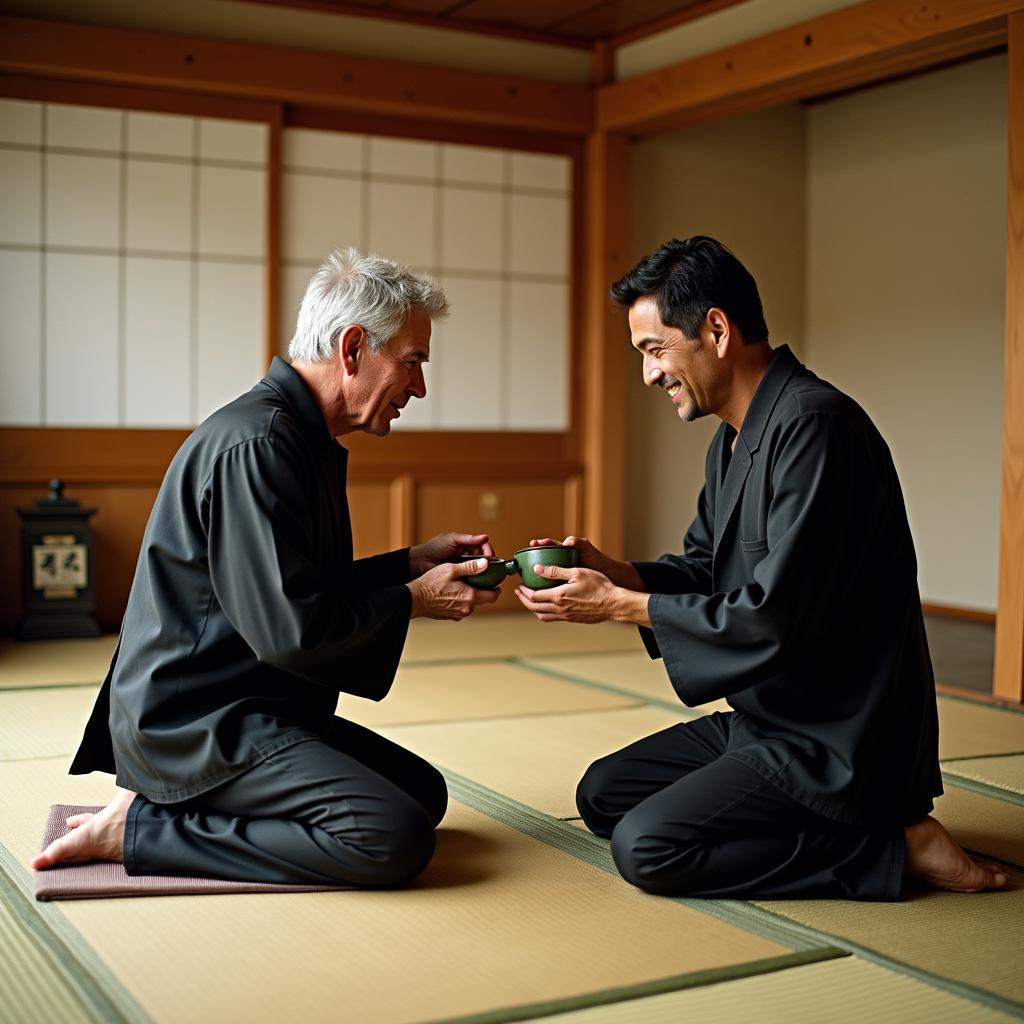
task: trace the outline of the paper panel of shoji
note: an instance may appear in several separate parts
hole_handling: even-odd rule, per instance
[[[189,164],[130,158],[126,167],[126,245],[129,250],[187,253],[192,250],[193,168]]]
[[[126,263],[125,360],[126,422],[136,426],[188,426],[191,422],[192,352],[189,342],[192,267],[187,260],[128,256]]]
[[[86,151],[104,151],[114,153],[120,152],[122,141],[122,114],[119,110],[72,105],[47,104],[46,109],[46,121],[45,142],[48,147],[63,147]]]
[[[135,112],[129,111],[126,117],[127,139],[127,152],[132,155],[174,157],[189,159],[193,158],[195,147],[195,119],[179,115]]]
[[[41,419],[40,359],[41,355],[41,257],[38,251],[0,251],[0,363],[4,368],[0,376],[0,424],[37,425]]]
[[[570,204],[568,198],[512,193],[511,200],[510,235],[509,250],[510,270],[515,273],[548,275],[559,278],[567,278],[569,271],[569,238]]]
[[[46,212],[45,234],[47,245],[115,250],[119,247],[121,182],[121,162],[114,157],[53,153],[48,153],[45,166]]]
[[[264,304],[262,300],[263,267],[258,265],[199,261],[198,270],[197,318],[198,322],[197,355],[197,422],[252,387],[266,372],[263,353],[263,324]]]
[[[468,270],[489,272],[500,276],[503,263],[503,219],[505,197],[499,192],[444,185],[441,192],[440,266],[446,271]]]
[[[8,99],[0,99],[0,143],[8,143],[37,146],[42,143],[42,103]]]
[[[120,422],[119,365],[119,262],[115,255],[87,255],[48,253],[45,260],[46,286],[45,317],[45,424],[71,426],[79,425],[116,426]]]
[[[433,184],[396,183],[371,180],[370,187],[368,249],[418,269],[431,268],[435,263],[435,208],[436,188]]]
[[[42,232],[41,182],[42,172],[42,158],[39,152],[0,149],[0,244],[40,245]]]
[[[366,247],[363,232],[363,184],[358,180],[307,173],[287,172],[283,176],[283,191],[282,256],[285,261],[306,261],[318,265],[333,250],[349,246]]]
[[[264,170],[254,168],[209,166],[201,164],[199,169],[198,226],[198,251],[200,255],[209,255],[262,258],[265,244],[266,178]]]
[[[511,282],[508,287],[509,360],[508,365],[509,409],[508,427],[521,430],[563,430],[568,428],[567,352],[569,301],[568,285],[555,283]]]
[[[438,382],[436,398],[439,405],[439,420],[450,429],[499,430],[503,425],[503,398],[501,331],[502,319],[502,283],[498,280],[482,280],[445,276],[442,282],[451,307],[451,316],[435,328],[437,340],[432,349],[432,362],[436,363]]]

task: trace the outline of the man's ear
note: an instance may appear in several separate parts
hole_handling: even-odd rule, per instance
[[[342,332],[338,341],[339,356],[343,368],[348,375],[354,375],[357,371],[359,361],[366,343],[365,331],[359,324],[347,326]]]
[[[732,336],[732,328],[728,317],[723,310],[718,307],[711,307],[707,312],[706,321],[713,340],[718,358],[724,358],[728,351]]]

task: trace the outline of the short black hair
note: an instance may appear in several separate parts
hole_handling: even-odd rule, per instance
[[[654,296],[663,323],[680,329],[688,339],[696,337],[709,309],[715,307],[721,308],[739,328],[745,342],[752,344],[768,340],[768,331],[756,283],[750,273],[728,248],[713,238],[699,235],[684,240],[672,239],[641,260],[611,287],[610,294],[614,301],[627,309],[642,297]]]

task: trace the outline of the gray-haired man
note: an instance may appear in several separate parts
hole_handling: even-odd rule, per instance
[[[102,812],[68,819],[72,830],[33,860],[35,869],[70,860],[122,860],[129,873],[193,874],[265,882],[393,886],[407,882],[427,866],[447,800],[444,778],[422,759],[356,724],[333,716],[339,691],[380,700],[391,687],[412,616],[459,619],[498,594],[471,589],[459,579],[476,565],[448,563],[458,553],[492,554],[487,535],[449,533],[410,549],[354,561],[346,491],[347,452],[332,439],[356,429],[383,436],[410,398],[424,398],[432,319],[448,312],[438,285],[385,259],[348,250],[333,254],[309,282],[290,349],[292,366],[277,358],[260,384],[201,423],[176,455],[163,481],[146,531],[117,651],[70,772],[114,772],[120,790]]]

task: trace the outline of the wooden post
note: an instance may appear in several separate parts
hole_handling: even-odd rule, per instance
[[[1008,54],[1009,58],[1007,256],[1005,342],[1005,384],[1004,397],[998,605],[996,627],[993,693],[996,697],[1024,703],[1024,11],[1009,15]]]
[[[282,201],[282,148],[283,114],[282,106],[278,103],[274,109],[268,124],[268,143],[267,148],[265,254],[264,270],[265,274],[265,343],[264,362],[267,369],[279,348],[280,311],[280,284]]]
[[[586,232],[584,286],[584,418],[583,441],[584,483],[584,534],[612,557],[623,557],[625,506],[625,378],[628,337],[624,314],[616,310],[608,297],[608,287],[629,268],[628,241],[628,140],[624,135],[596,132],[588,138],[585,151],[585,192]]]

